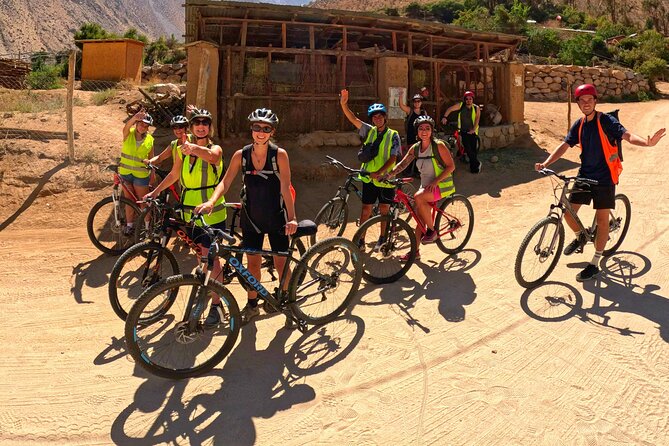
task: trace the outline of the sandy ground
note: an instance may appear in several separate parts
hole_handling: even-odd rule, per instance
[[[179,383],[156,378],[136,367],[125,351],[123,324],[109,308],[107,278],[115,259],[100,254],[86,238],[86,212],[110,190],[97,180],[105,157],[111,158],[122,110],[112,110],[87,122],[93,133],[82,127],[80,147],[100,138],[109,149],[94,163],[63,164],[63,143],[15,142],[1,152],[0,274],[0,341],[4,358],[0,365],[0,440],[1,444],[329,444],[550,445],[669,444],[669,365],[669,301],[667,297],[669,258],[669,193],[666,187],[668,137],[652,150],[626,145],[624,171],[619,189],[630,197],[633,209],[632,226],[620,252],[606,259],[600,279],[579,285],[574,276],[592,258],[592,244],[581,254],[563,258],[547,284],[528,292],[515,283],[512,263],[520,242],[532,224],[547,213],[552,198],[550,182],[531,171],[534,162],[542,160],[566,130],[566,104],[527,103],[525,113],[534,138],[521,146],[482,154],[485,170],[477,177],[460,168],[455,179],[458,191],[470,197],[475,209],[476,229],[465,251],[447,258],[435,246],[422,249],[422,258],[401,281],[381,287],[363,283],[353,306],[337,321],[302,334],[282,329],[282,317],[264,317],[244,328],[232,354],[208,375]],[[312,218],[343,178],[312,173],[328,151],[291,151],[302,218]],[[601,104],[601,111],[620,107],[623,124],[641,136],[669,123],[669,100],[637,104]],[[579,149],[573,149],[555,168],[574,173]],[[545,296],[562,296],[574,305],[547,309]],[[353,149],[335,154],[352,163]],[[495,153],[501,160],[494,165],[488,159]],[[241,304],[244,294],[233,288]]]

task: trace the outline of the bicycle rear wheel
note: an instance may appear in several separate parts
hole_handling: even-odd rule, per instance
[[[438,232],[440,236],[436,241],[437,246],[445,253],[452,254],[461,251],[468,242],[471,237],[474,226],[474,214],[472,205],[466,197],[456,194],[443,201],[439,208],[435,221],[435,228]]]
[[[365,240],[362,244],[361,255],[363,261],[362,274],[366,281],[377,284],[390,283],[404,276],[415,260],[417,246],[414,231],[408,223],[400,219],[393,219],[388,215],[373,217],[363,223],[353,236],[353,243],[357,246],[361,246],[359,240]]]
[[[543,282],[553,271],[561,254],[565,237],[564,228],[561,221],[554,217],[546,217],[532,227],[521,243],[516,257],[514,271],[517,282],[525,288],[533,288]]]
[[[617,194],[615,197],[615,209],[610,211],[609,228],[609,237],[603,255],[608,256],[614,253],[621,245],[629,229],[631,216],[631,205],[628,197],[622,194]]]
[[[119,257],[111,271],[108,288],[111,307],[118,317],[125,321],[130,310],[141,294],[152,285],[165,278],[179,273],[179,265],[173,253],[168,249],[155,242],[144,242],[132,246]],[[165,297],[172,302],[174,295],[169,294]]]
[[[126,207],[131,207],[137,216],[140,214],[139,207],[130,200],[124,197],[119,197],[118,206],[115,206],[113,199],[109,196],[104,198],[93,206],[87,218],[87,229],[88,235],[92,243],[101,251],[108,254],[116,255],[120,254],[136,242],[133,232],[127,236],[122,233],[126,225],[126,217],[125,213]]]
[[[348,207],[346,201],[340,197],[335,197],[327,202],[319,211],[316,216],[314,222],[317,226],[317,233],[311,236],[311,245],[315,244],[319,240],[323,240],[332,237],[341,236],[346,228],[348,216]]]
[[[128,351],[137,364],[152,374],[171,379],[180,379],[200,375],[209,371],[224,359],[234,346],[239,333],[241,319],[238,306],[230,291],[216,281],[209,281],[204,292],[219,295],[225,316],[223,323],[209,328],[203,324],[208,308],[191,308],[194,298],[203,286],[198,278],[193,275],[179,275],[167,278],[146,290],[129,312],[125,327],[125,334]],[[188,325],[189,314],[197,309],[199,314],[195,329],[190,329]],[[168,309],[164,309],[164,297],[165,293],[175,293],[175,299]]]
[[[297,265],[288,288],[291,309],[294,315],[302,319],[309,324],[320,325],[330,322],[340,315],[348,305],[359,288],[362,276],[361,261],[358,248],[349,240],[342,237],[337,237],[324,240],[314,245],[306,252]]]

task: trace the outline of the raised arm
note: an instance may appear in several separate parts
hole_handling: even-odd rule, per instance
[[[345,90],[341,90],[340,99],[340,103],[342,110],[349,121],[358,129],[362,128],[363,123],[350,109],[347,104],[348,104],[349,94],[348,90],[344,89]]]
[[[666,129],[662,128],[657,131],[652,137],[649,136],[646,138],[641,137],[628,131],[623,134],[622,138],[627,141],[631,144],[639,146],[653,147],[664,137],[666,133]]]
[[[399,100],[399,105],[402,110],[406,113],[408,114],[411,112],[411,108],[404,103],[404,95],[400,95]]]
[[[146,112],[142,108],[141,110],[131,117],[125,124],[123,130],[123,141],[125,141],[128,137],[131,129],[133,125],[135,125],[137,122],[142,120],[146,116]]]

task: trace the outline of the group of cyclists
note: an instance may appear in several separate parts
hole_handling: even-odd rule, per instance
[[[224,229],[226,220],[225,195],[237,174],[241,172],[243,181],[241,222],[242,248],[261,250],[266,234],[273,251],[285,251],[289,245],[289,238],[297,229],[294,192],[292,188],[290,164],[287,152],[272,142],[280,120],[275,113],[265,108],[256,109],[248,117],[252,142],[234,153],[226,169],[221,147],[213,143],[213,116],[206,110],[188,106],[187,116],[175,116],[170,123],[176,139],[157,157],[153,152],[153,137],[147,132],[153,121],[143,110],[130,118],[123,130],[124,139],[119,172],[136,196],[153,199],[173,183],[180,181],[185,221],[195,214],[202,215],[207,225]],[[380,214],[387,214],[394,197],[394,186],[386,180],[397,175],[413,164],[420,176],[420,187],[414,196],[416,212],[427,230],[416,229],[416,240],[426,245],[438,239],[429,205],[455,193],[453,175],[455,164],[447,145],[436,137],[435,120],[422,109],[422,95],[413,96],[413,108],[400,104],[409,114],[411,144],[402,157],[400,133],[388,127],[388,113],[384,104],[376,103],[369,106],[367,114],[371,124],[360,119],[348,107],[349,91],[341,90],[340,105],[344,114],[357,130],[365,145],[372,145],[377,151],[371,159],[362,163],[361,169],[369,173],[358,177],[362,183],[362,206],[360,225],[370,218],[373,206],[378,202]],[[581,164],[579,176],[599,181],[599,185],[570,197],[574,210],[593,201],[599,228],[608,228],[608,211],[613,206],[615,189],[622,167],[614,141],[622,139],[639,146],[654,146],[665,134],[665,129],[660,129],[651,137],[643,138],[628,131],[613,117],[596,111],[597,92],[592,84],[578,86],[574,96],[584,116],[575,121],[564,140],[543,163],[536,163],[535,168],[539,170],[558,160],[570,146],[581,145]],[[472,173],[480,173],[482,165],[475,154],[481,112],[474,102],[474,93],[466,91],[462,100],[447,109],[444,118],[454,111],[458,110],[458,125]],[[608,231],[597,231],[593,261],[576,277],[579,281],[591,279],[599,273],[598,264],[606,243]],[[170,173],[149,193],[149,174],[143,165],[158,163],[172,157],[173,166]],[[243,325],[259,314],[257,293],[251,289],[241,315]],[[210,310],[204,324],[217,324],[223,316],[217,296],[212,296]],[[200,245],[205,256],[211,242],[197,222],[190,237]],[[261,255],[247,255],[247,268],[255,277],[260,278]],[[575,233],[575,240],[565,248],[565,256],[581,250],[586,241],[581,234]],[[283,273],[285,258],[274,256],[276,270]],[[126,232],[132,233],[135,217],[128,214]],[[212,273],[215,277],[221,270],[220,262],[216,261]],[[578,227],[567,214],[567,222],[574,231]],[[380,237],[374,249],[385,243]],[[364,250],[365,244],[362,238],[358,246]]]

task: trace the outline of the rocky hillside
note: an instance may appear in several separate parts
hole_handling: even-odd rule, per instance
[[[54,51],[69,47],[73,44],[72,37],[75,31],[85,22],[99,23],[106,30],[120,34],[133,27],[152,38],[173,34],[181,39],[184,29],[184,11],[182,0],[1,0],[0,5],[0,55],[21,52],[32,52],[40,50]]]

